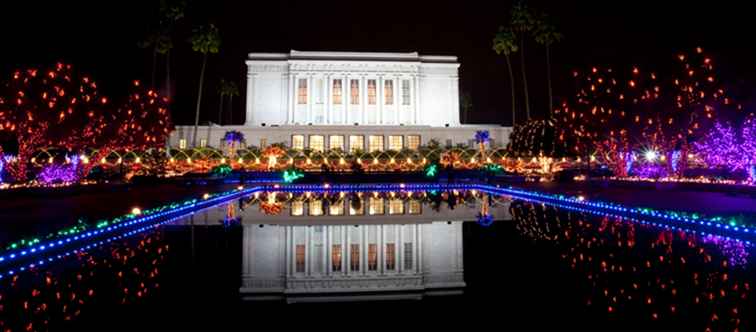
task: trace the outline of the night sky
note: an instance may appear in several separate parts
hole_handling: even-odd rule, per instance
[[[193,119],[201,56],[192,52],[187,40],[193,26],[212,21],[220,28],[223,41],[220,53],[209,58],[202,120],[214,120],[218,111],[217,83],[220,78],[237,81],[242,95],[234,100],[234,123],[243,123],[245,60],[247,52],[285,52],[289,50],[358,51],[417,51],[423,54],[457,55],[460,59],[460,90],[471,94],[474,104],[468,123],[509,123],[509,84],[503,59],[491,50],[491,40],[498,26],[505,22],[511,2],[502,0],[493,5],[483,1],[292,1],[190,1],[187,15],[175,32],[172,69],[176,87],[172,110],[175,123],[188,125]],[[751,11],[745,3],[718,1],[716,6],[696,5],[689,1],[661,5],[667,1],[614,3],[608,1],[593,3],[569,1],[529,1],[529,5],[549,14],[565,37],[552,51],[555,100],[574,94],[570,71],[595,65],[611,65],[617,68],[638,64],[659,67],[672,64],[675,53],[700,46],[712,54],[721,76],[744,105],[752,108],[756,79],[756,53],[752,36]],[[4,47],[0,55],[0,78],[9,79],[11,70],[28,66],[47,66],[61,60],[72,64],[97,79],[101,91],[113,98],[121,97],[132,79],[149,82],[152,54],[136,45],[155,24],[159,1],[58,1],[50,3],[28,0],[10,7],[7,0],[0,7],[0,33]],[[534,114],[543,116],[547,110],[543,47],[531,42],[526,47],[528,77]],[[162,78],[163,66],[159,62],[158,77]]]

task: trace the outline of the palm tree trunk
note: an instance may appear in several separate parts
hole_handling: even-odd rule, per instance
[[[224,95],[221,93],[219,97],[219,101],[218,118],[218,124],[221,125],[222,125],[223,107]]]
[[[200,75],[199,82],[196,105],[195,118],[193,134],[192,139],[192,147],[196,147],[196,141],[198,130],[200,111],[201,100],[202,96],[204,76],[206,67],[207,57],[207,53],[203,53],[203,58]]]
[[[229,96],[229,109],[230,107],[229,115],[230,119],[228,123],[231,124],[233,124],[233,94]]]
[[[151,79],[151,83],[150,88],[154,89],[155,87],[156,77],[157,57],[158,52],[157,51],[157,46],[153,46],[152,59]]]
[[[520,38],[520,45],[521,43],[520,53],[521,71],[523,83],[524,98],[526,111],[526,119],[530,121],[531,115],[529,101],[528,85],[527,80],[525,60],[525,51],[524,38]]]
[[[171,60],[170,55],[170,48],[166,53],[166,83],[165,81],[166,89],[165,94],[169,99],[170,100],[172,96],[171,91],[171,83],[170,64]]]
[[[550,54],[550,49],[548,44],[545,45],[546,57],[546,70],[547,74],[548,96],[548,103],[549,107],[547,115],[550,116],[553,111],[553,107],[552,84],[551,77]]]
[[[512,127],[516,126],[515,125],[516,115],[516,93],[515,84],[512,67],[510,59],[508,55],[505,55],[505,58],[507,66],[510,81],[511,93],[511,101],[512,123]]]

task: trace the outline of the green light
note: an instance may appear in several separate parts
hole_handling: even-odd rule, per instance
[[[430,165],[426,167],[425,172],[425,176],[429,178],[437,176],[438,172],[438,165],[434,164],[430,164]]]
[[[303,172],[292,169],[293,170],[285,170],[283,174],[283,181],[287,183],[291,183],[300,178],[303,178],[304,176]]]

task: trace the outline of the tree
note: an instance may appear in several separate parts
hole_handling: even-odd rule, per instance
[[[468,92],[463,92],[460,97],[460,104],[462,112],[462,123],[468,123],[469,119],[469,114],[472,110],[473,105],[472,100],[471,94]]]
[[[515,39],[519,41],[520,60],[520,64],[523,83],[524,100],[527,120],[530,120],[531,116],[529,100],[529,96],[526,69],[525,56],[525,37],[533,30],[535,21],[531,11],[523,1],[519,1],[514,4],[511,10],[510,25],[512,30],[515,35]]]
[[[544,46],[546,57],[546,70],[548,94],[549,116],[553,110],[553,99],[551,75],[550,54],[550,46],[554,43],[560,41],[563,37],[562,33],[557,32],[555,27],[550,23],[546,15],[542,15],[536,22],[534,32],[534,38],[537,43]]]
[[[171,73],[170,69],[171,57],[171,49],[173,48],[172,35],[174,29],[177,22],[181,20],[185,15],[187,4],[184,0],[175,1],[161,0],[160,7],[161,26],[162,26],[162,42],[157,49],[157,52],[165,56],[166,76],[164,95],[169,98],[172,96],[171,89]]]
[[[232,109],[231,114],[233,111],[233,106],[232,102],[234,96],[239,96],[239,90],[236,84],[232,81],[228,81],[221,79],[218,86],[219,100],[218,123],[222,124],[223,115],[222,117],[224,101],[225,97],[229,97],[229,106],[230,104]]]
[[[90,148],[94,148],[102,142],[102,136],[108,124],[104,116],[108,101],[107,97],[98,96],[96,83],[86,75],[81,75],[73,70],[71,65],[59,63],[49,69],[41,70],[34,68],[23,70],[16,70],[13,74],[12,79],[0,87],[0,131],[6,131],[16,140],[18,147],[16,162],[9,168],[17,181],[25,181],[27,177],[26,169],[34,152],[43,149],[59,149],[79,153]]]
[[[586,73],[574,72],[578,91],[575,99],[565,103],[554,113],[558,123],[560,141],[572,146],[577,154],[584,155],[595,153],[620,169],[625,169],[623,159],[633,151],[651,150],[667,159],[667,171],[682,174],[687,163],[688,149],[708,131],[715,119],[741,113],[742,108],[727,95],[721,82],[716,78],[712,60],[704,54],[702,48],[696,48],[694,52],[687,54],[682,53],[677,56],[677,66],[662,74],[634,67],[621,73],[619,78],[611,68],[604,69],[595,67]]]
[[[503,54],[507,65],[508,74],[510,79],[511,97],[512,126],[515,126],[516,120],[516,92],[515,83],[510,57],[511,54],[518,51],[518,48],[515,35],[511,28],[507,27],[501,26],[498,31],[493,40],[493,50],[499,55]]]
[[[744,156],[740,150],[735,129],[727,123],[717,122],[705,136],[695,144],[696,149],[709,167],[724,168],[730,170],[735,170],[743,167]]]
[[[208,54],[214,54],[218,53],[221,42],[220,34],[218,28],[211,24],[205,26],[201,26],[193,30],[193,34],[190,40],[192,46],[192,50],[202,54],[202,63],[200,72],[195,114],[194,129],[192,139],[192,147],[196,146],[197,134],[198,130],[203,86]]]
[[[165,95],[170,97],[170,51],[173,47],[172,34],[176,23],[183,18],[186,7],[186,1],[176,1],[160,0],[159,11],[158,25],[141,41],[137,44],[141,48],[150,48],[152,53],[152,59],[150,87],[154,89],[156,87],[157,65],[157,58],[158,54],[165,56],[165,66],[166,78],[165,83],[166,87]]]

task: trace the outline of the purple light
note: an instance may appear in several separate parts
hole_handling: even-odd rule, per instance
[[[732,171],[744,168],[744,160],[741,150],[736,131],[728,124],[717,122],[701,141],[696,143],[695,147],[706,163],[711,168],[725,168]],[[744,127],[744,135],[746,127]]]
[[[476,131],[475,135],[475,139],[478,144],[484,144],[490,141],[490,136],[489,131],[485,130],[479,130],[481,131]]]
[[[224,136],[224,140],[225,140],[227,144],[238,143],[239,143],[245,140],[244,134],[238,131],[233,130],[235,131],[227,131]]]
[[[69,164],[64,165],[52,164],[47,166],[38,174],[37,179],[45,185],[50,185],[60,183],[72,183],[78,181],[78,157],[76,157],[77,162],[72,162]]]
[[[663,178],[669,176],[668,171],[666,167],[662,165],[651,163],[645,163],[639,166],[638,166],[633,169],[633,175],[643,178]]]

